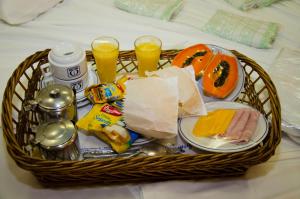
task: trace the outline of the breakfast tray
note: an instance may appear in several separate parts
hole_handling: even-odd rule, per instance
[[[30,150],[30,141],[33,136],[30,126],[38,124],[36,114],[24,111],[23,105],[27,100],[35,97],[40,86],[41,72],[40,66],[48,63],[47,57],[49,49],[37,52],[26,59],[19,65],[10,78],[7,84],[3,98],[2,109],[2,119],[3,131],[8,153],[12,157],[19,167],[32,172],[41,183],[47,186],[63,186],[100,183],[103,184],[126,183],[180,179],[193,180],[214,177],[236,176],[244,174],[249,167],[266,161],[274,154],[275,150],[281,139],[281,118],[280,105],[276,89],[269,76],[256,62],[234,50],[232,51],[237,57],[243,66],[245,73],[245,81],[244,88],[236,101],[242,103],[248,104],[260,111],[268,119],[270,126],[268,134],[263,141],[253,148],[244,151],[228,153],[221,153],[205,152],[197,154],[177,154],[149,157],[136,157],[126,158],[122,157],[100,160],[100,159],[69,161],[61,161],[45,160],[34,155],[34,151]],[[136,59],[134,51],[121,51],[119,56],[118,67],[118,73],[129,73],[136,70]],[[167,50],[162,52],[159,64],[159,68],[170,66],[172,60],[180,50]],[[94,59],[91,52],[87,51],[87,60],[93,63]]]

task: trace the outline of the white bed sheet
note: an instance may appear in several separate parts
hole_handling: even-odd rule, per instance
[[[235,49],[245,54],[255,60],[264,68],[268,70],[283,48],[300,50],[300,39],[299,35],[300,29],[300,0],[282,1],[270,7],[243,12],[233,8],[222,0],[211,1],[207,0],[185,0],[183,10],[172,21],[168,22],[141,16],[130,14],[113,7],[113,2],[105,0],[66,0],[33,21],[19,26],[10,26],[0,21],[0,86],[0,99],[2,99],[3,92],[7,81],[18,64],[34,52],[51,47],[59,41],[74,41],[80,43],[84,49],[90,49],[91,40],[100,35],[110,35],[115,37],[119,40],[121,50],[132,49],[134,40],[140,35],[151,34],[158,36],[163,42],[163,49],[182,48],[195,43],[212,43],[230,49]],[[186,195],[190,197],[221,196],[227,198],[240,198],[231,192],[238,190],[239,194],[249,194],[258,198],[269,198],[278,185],[282,188],[277,190],[278,198],[292,198],[300,193],[295,191],[295,182],[294,177],[300,174],[295,171],[300,168],[300,147],[292,143],[288,138],[284,137],[277,154],[278,160],[261,165],[251,169],[245,177],[234,180],[227,179],[212,183],[208,181],[194,183],[176,182],[168,182],[143,185],[144,199],[162,196],[166,198],[181,198]],[[281,25],[279,33],[272,49],[257,49],[201,32],[198,28],[206,22],[214,13],[218,9],[224,9],[245,16],[277,22]],[[33,182],[31,175],[16,166],[8,156],[5,150],[1,150],[1,171],[0,198],[51,198],[60,196],[66,198],[69,194],[75,198],[86,195],[90,198],[101,198],[100,194],[108,195],[111,188],[99,188],[99,190],[82,188],[55,191],[42,189]],[[117,189],[113,198],[133,198],[137,196],[131,192],[135,187],[122,186]],[[261,183],[271,183],[279,177],[283,182],[278,182],[273,191],[267,186],[260,186]],[[228,186],[232,183],[241,183],[242,185],[236,187]],[[179,193],[173,191],[179,187],[186,190]],[[267,194],[254,194],[258,191],[266,190]],[[292,171],[293,175],[284,175],[285,171]],[[291,163],[288,159],[293,159]],[[274,163],[274,167],[269,165]],[[35,194],[43,194],[38,196]]]
[[[298,34],[300,27],[298,20],[300,16],[299,10],[300,6],[299,0],[288,1],[284,1],[269,8],[264,8],[255,10],[245,13],[233,8],[222,0],[214,1],[204,0],[206,1],[188,0],[185,1],[183,10],[170,22],[161,21],[159,20],[127,13],[114,7],[112,1],[103,1],[88,0],[83,2],[79,0],[65,0],[62,4],[58,4],[55,8],[40,16],[36,19],[26,24],[19,26],[11,26],[0,21],[0,66],[3,72],[0,81],[1,85],[5,85],[9,77],[18,64],[28,56],[37,51],[52,47],[56,42],[64,40],[79,42],[86,49],[90,49],[90,44],[92,39],[100,35],[110,35],[116,37],[120,42],[120,47],[122,50],[129,49],[133,49],[133,41],[139,36],[145,34],[153,34],[159,37],[163,42],[163,49],[178,48],[182,48],[195,43],[212,43],[230,49],[235,49],[254,59],[266,69],[268,69],[282,48],[287,47],[296,49],[300,49],[300,38]],[[272,49],[257,49],[201,32],[196,26],[201,26],[210,18],[216,9],[225,9],[239,14],[277,22],[281,24],[279,34]],[[0,96],[2,97],[3,89],[0,89]]]

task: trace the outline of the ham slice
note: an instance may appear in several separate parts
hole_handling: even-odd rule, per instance
[[[247,141],[249,141],[256,130],[259,116],[259,113],[256,111],[251,111],[251,113],[248,121],[247,122],[247,123],[242,133],[240,138],[238,139],[241,141],[249,142]]]
[[[224,135],[228,134],[226,135],[228,135],[229,132],[231,132],[237,123],[239,121],[242,114],[245,110],[246,109],[241,109],[237,110],[231,122]]]
[[[244,129],[248,120],[250,115],[250,111],[247,109],[241,109],[242,112],[240,117],[238,118],[236,122],[233,126],[231,130],[226,132],[225,137],[226,137],[233,140],[239,140],[239,139],[241,136],[242,132]]]
[[[251,109],[241,109],[236,112],[224,136],[225,137],[231,140],[234,140],[238,142],[247,142],[249,141],[256,130],[259,116],[259,112]]]

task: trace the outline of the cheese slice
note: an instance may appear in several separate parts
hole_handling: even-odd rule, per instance
[[[195,125],[193,131],[193,135],[197,137],[208,137],[216,135],[224,134],[230,123],[236,111],[237,110],[231,109],[218,109],[216,110],[208,113],[208,115],[204,116],[200,116]]]

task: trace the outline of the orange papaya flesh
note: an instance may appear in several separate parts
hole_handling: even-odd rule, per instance
[[[208,65],[212,58],[214,56],[212,52],[208,52],[204,55],[206,56],[196,57],[194,58],[192,62],[192,66],[193,65],[196,76],[197,76],[201,77],[203,74]]]
[[[201,65],[205,65],[207,60],[209,60],[209,59],[213,54],[210,48],[207,46],[203,44],[199,44],[192,46],[185,49],[178,53],[173,60],[172,65],[175,66],[182,68],[192,64],[194,68],[196,77],[200,72],[201,70]],[[198,61],[193,62],[196,58]],[[192,63],[194,62],[195,64]]]
[[[203,89],[205,94],[211,96],[218,98],[224,98],[228,96],[234,89],[236,86],[238,78],[238,66],[235,58],[231,56],[221,54],[217,54],[213,59],[212,61],[206,69],[203,76]]]

